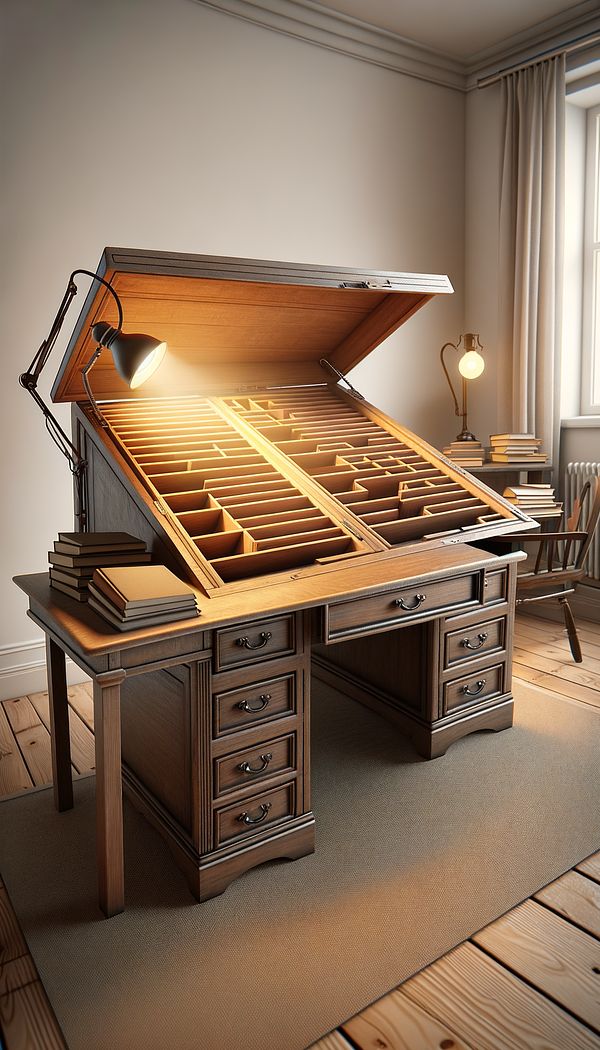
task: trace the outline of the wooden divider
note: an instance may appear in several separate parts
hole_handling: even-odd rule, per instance
[[[118,440],[171,511],[194,544],[200,557],[208,561],[224,583],[315,564],[321,559],[360,551],[360,544],[352,534],[319,507],[245,439],[209,400],[197,397],[151,401],[116,402],[103,405],[104,414]]]
[[[484,500],[473,495],[419,450],[400,440],[353,406],[340,399],[328,388],[300,388],[293,390],[275,391],[249,398],[228,398],[227,404],[345,506],[381,538],[394,545],[502,518]]]

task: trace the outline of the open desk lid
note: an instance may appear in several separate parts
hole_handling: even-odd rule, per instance
[[[116,371],[109,349],[103,352],[89,377],[97,400],[189,393],[214,394],[275,386],[322,384],[332,377],[319,363],[323,357],[345,374],[435,295],[454,291],[447,276],[346,269],[106,247],[97,271],[115,290],[123,303],[123,331],[147,333],[169,343],[167,356],[155,375],[139,389],[131,391]],[[116,325],[116,305],[111,294],[95,281],[87,296],[52,389],[54,402],[86,400],[80,371],[95,349],[90,327],[100,319]]]

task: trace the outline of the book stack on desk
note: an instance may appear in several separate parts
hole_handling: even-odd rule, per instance
[[[126,533],[59,533],[58,540],[54,542],[54,550],[49,553],[51,586],[79,601],[88,601],[88,586],[96,567],[107,565],[132,565],[150,562],[150,557],[144,542]]]
[[[555,489],[548,484],[541,483],[537,484],[524,484],[507,487],[504,491],[504,498],[535,518],[548,517],[558,517],[562,511],[562,503],[555,501],[554,495]]]
[[[89,605],[115,628],[122,631],[186,619],[199,615],[195,592],[187,585],[183,583],[163,565],[144,565],[121,567],[102,567],[95,570],[89,586]]]
[[[547,462],[547,455],[541,451],[541,439],[536,438],[534,434],[495,434],[490,436],[490,462],[505,463],[518,463],[522,462],[543,463]]]
[[[444,447],[443,452],[450,460],[466,468],[483,465],[484,459],[484,449],[480,442],[475,440],[461,441],[457,440]]]

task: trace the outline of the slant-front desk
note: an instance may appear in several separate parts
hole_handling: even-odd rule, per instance
[[[452,292],[447,277],[355,271],[107,248],[98,271],[119,292],[128,331],[149,331],[170,344],[164,366],[140,393],[125,387],[106,353],[94,371],[93,383],[107,426],[95,421],[81,384],[80,368],[94,350],[89,327],[100,317],[111,322],[113,302],[104,288],[90,292],[53,388],[54,401],[72,401],[74,437],[88,464],[86,491],[87,528],[96,531],[124,530],[145,539],[154,556],[196,587],[202,614],[195,625],[170,625],[168,648],[122,645],[114,635],[106,667],[126,671],[120,686],[124,781],[131,797],[164,835],[198,899],[214,896],[241,872],[271,857],[304,855],[315,848],[310,796],[309,723],[312,673],[394,722],[426,758],[442,755],[451,742],[478,729],[504,729],[512,724],[511,652],[516,554],[497,558],[467,543],[530,527],[530,519],[361,397],[342,376],[436,294]],[[97,631],[110,631],[89,609],[85,611]],[[146,674],[126,672],[146,661]]]

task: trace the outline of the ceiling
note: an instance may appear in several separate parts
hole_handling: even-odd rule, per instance
[[[577,9],[586,6],[579,0],[324,0],[323,6],[408,39],[462,61],[467,61],[513,37],[559,15],[578,14]]]

